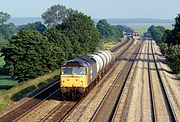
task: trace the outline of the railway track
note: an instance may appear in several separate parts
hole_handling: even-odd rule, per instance
[[[101,102],[97,109],[94,113],[93,116],[90,121],[111,121],[112,119],[122,94],[122,92],[126,83],[127,79],[132,68],[134,61],[132,60],[135,60],[139,51],[141,47],[142,43],[137,46],[135,53],[137,54],[132,55],[130,59],[127,64],[123,67],[123,70],[121,70],[108,91]]]
[[[150,53],[149,46],[149,41],[148,43],[147,52],[148,66],[148,73],[149,87],[150,93],[149,91],[150,95],[151,108],[152,116],[152,121],[156,122],[154,121],[156,121],[156,116],[158,115],[156,115],[155,100],[153,99],[154,95],[153,87],[152,80],[152,74],[149,72],[151,72],[150,69],[150,62],[149,51]]]
[[[148,53],[149,51],[148,60],[148,66],[149,80],[151,88],[151,97],[152,103],[153,121],[163,121],[165,116],[164,117],[161,115],[166,115],[166,119],[164,120],[173,122],[177,121],[177,116],[176,118],[175,112],[173,108],[170,100],[163,83],[157,63],[155,57],[152,41],[148,43]],[[159,94],[162,94],[162,100],[157,96],[156,95],[158,92],[156,89],[155,91],[155,85],[159,85],[159,89]],[[156,77],[157,84],[153,83],[152,79],[153,80],[156,80],[152,78],[153,76],[154,78],[152,69],[156,70],[153,72],[156,73],[157,79]],[[164,104],[163,109],[160,108],[162,108],[161,104]],[[153,62],[150,66],[150,64],[151,60]],[[160,102],[161,100],[161,103],[158,103],[158,101]],[[150,58],[151,55],[151,59]],[[162,111],[163,110],[165,111]]]
[[[56,90],[49,95],[43,99],[37,104],[28,110],[26,111],[22,114],[13,120],[15,122],[21,120],[21,119],[26,117],[28,114],[28,113],[32,112],[30,113],[35,113],[37,107],[41,105],[46,102],[47,99],[49,99],[53,98],[56,94],[60,92],[60,90],[58,89]],[[27,119],[26,118],[26,120],[27,120]]]
[[[84,98],[79,99],[81,100],[75,101],[64,101],[56,107],[48,114],[43,118],[39,121],[41,122],[50,121],[56,122],[55,121],[57,122],[58,121],[64,121],[71,113],[74,109],[76,109],[78,105],[82,102]]]
[[[57,90],[59,85],[58,86],[59,82],[57,81],[46,88],[42,90],[36,94],[32,96],[30,95],[31,97],[26,101],[21,104],[20,104],[4,114],[0,116],[0,122],[10,122],[14,120],[30,109],[31,109],[40,103],[49,95],[50,95],[55,91],[53,90]]]

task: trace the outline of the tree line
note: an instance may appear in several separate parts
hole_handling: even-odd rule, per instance
[[[96,26],[99,33],[100,40],[101,39],[113,38],[117,40],[118,40],[118,39],[123,37],[123,32],[132,33],[135,31],[129,27],[128,27],[124,25],[110,25],[107,21],[106,19],[101,19],[103,20],[99,20]]]
[[[156,41],[160,48],[162,53],[167,57],[168,61],[168,62],[170,66],[174,72],[179,73],[180,71],[180,39],[180,14],[178,14],[175,19],[175,23],[172,30],[165,29],[164,27],[160,26],[153,26],[153,25],[149,27],[147,33],[145,33],[146,37],[149,33],[150,34],[152,38]]]

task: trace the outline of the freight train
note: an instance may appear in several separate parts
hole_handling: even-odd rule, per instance
[[[99,81],[107,71],[108,71],[112,64],[113,58],[114,57],[112,53],[108,50],[103,50],[90,55],[81,56],[65,62],[61,69],[60,87],[62,95],[62,96],[69,97],[73,97],[78,95],[83,96],[87,94]]]

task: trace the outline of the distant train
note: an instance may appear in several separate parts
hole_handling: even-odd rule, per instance
[[[105,51],[100,51],[90,55],[81,56],[68,61],[62,66],[61,70],[60,87],[62,95],[68,97],[66,96],[72,97],[78,95],[84,95],[88,93],[97,83],[107,71],[108,71],[112,64],[113,58],[114,60],[112,53],[108,50],[103,50]]]

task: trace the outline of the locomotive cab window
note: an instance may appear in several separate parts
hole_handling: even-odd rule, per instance
[[[65,67],[63,68],[62,69],[62,75],[85,75],[86,73],[85,68],[83,67]]]

